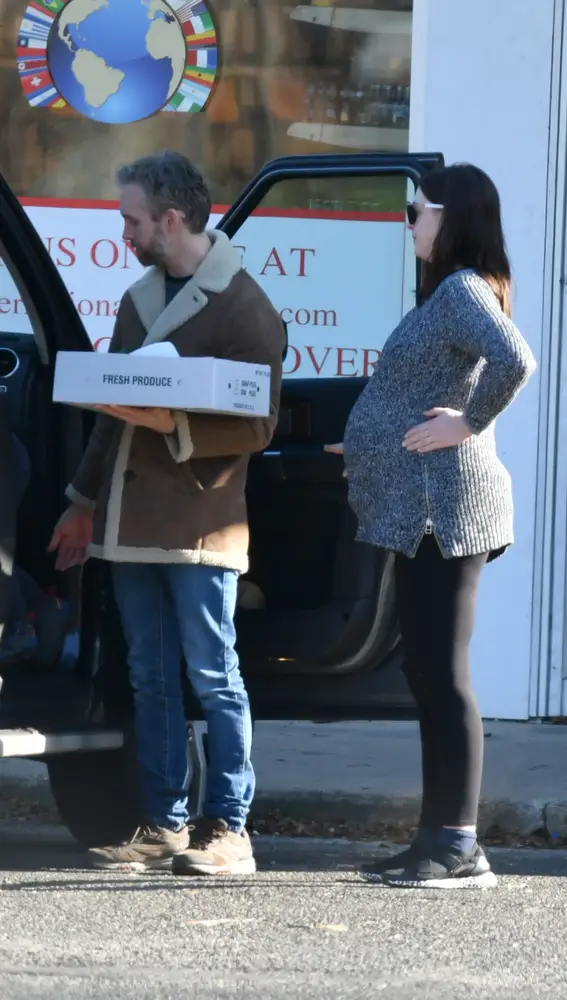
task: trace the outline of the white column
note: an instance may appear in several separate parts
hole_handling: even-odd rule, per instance
[[[469,161],[485,169],[496,182],[502,197],[505,229],[515,281],[514,318],[539,360],[542,356],[542,339],[548,336],[543,323],[546,216],[548,200],[549,137],[554,13],[554,0],[536,4],[531,0],[414,0],[414,20],[410,149],[443,152],[447,162]],[[513,476],[516,513],[516,544],[506,555],[487,568],[482,581],[473,649],[473,676],[484,717],[524,719],[530,714],[530,649],[532,630],[534,570],[539,555],[535,550],[536,480],[541,369],[510,409],[499,420],[497,438],[500,457]]]

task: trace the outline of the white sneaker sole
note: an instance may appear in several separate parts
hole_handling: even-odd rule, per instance
[[[221,876],[250,875],[255,874],[257,870],[255,858],[249,858],[233,864],[229,866],[217,866],[193,864],[189,866],[182,872],[174,872],[174,875],[181,877],[188,876],[210,876],[214,877]]]
[[[386,882],[380,875],[369,875],[365,873],[360,873],[364,879],[388,888],[412,888],[446,890],[485,890],[497,887],[498,880],[494,872],[490,871],[478,876],[413,881],[388,879]]]
[[[170,871],[172,866],[172,857],[168,857],[151,863],[141,862],[112,862],[101,859],[93,858],[90,859],[92,867],[98,870],[122,872],[140,873],[161,870]]]

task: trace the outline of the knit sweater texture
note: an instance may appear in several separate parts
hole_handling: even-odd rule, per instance
[[[407,314],[386,342],[380,361],[350,415],[345,432],[344,449],[349,488],[349,501],[359,520],[358,539],[413,558],[426,531],[435,535],[445,558],[497,552],[513,543],[513,506],[511,478],[497,456],[493,421],[511,402],[537,367],[531,350],[513,322],[503,312],[490,284],[473,270],[460,270],[443,281],[427,301]],[[425,412],[435,407],[446,407],[461,411],[473,435],[460,445],[421,455],[401,447],[406,431],[426,421]]]

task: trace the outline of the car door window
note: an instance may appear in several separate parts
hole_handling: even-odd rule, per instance
[[[284,368],[285,378],[321,378],[366,377],[371,375],[386,339],[415,301],[416,271],[411,236],[406,225],[405,212],[409,182],[411,199],[415,188],[404,175],[387,174],[375,176],[303,177],[276,182],[235,235],[233,243],[240,251],[245,268],[262,285],[288,326],[289,348]]]
[[[0,337],[4,343],[7,338],[34,339],[42,362],[54,361],[56,350],[89,346],[89,341],[71,297],[65,286],[55,261],[51,258],[47,245],[2,175],[0,173]]]

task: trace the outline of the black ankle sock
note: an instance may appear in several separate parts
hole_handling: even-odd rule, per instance
[[[422,846],[426,846],[436,842],[438,838],[438,830],[432,827],[431,828],[425,827],[419,827],[415,837],[413,843]]]

